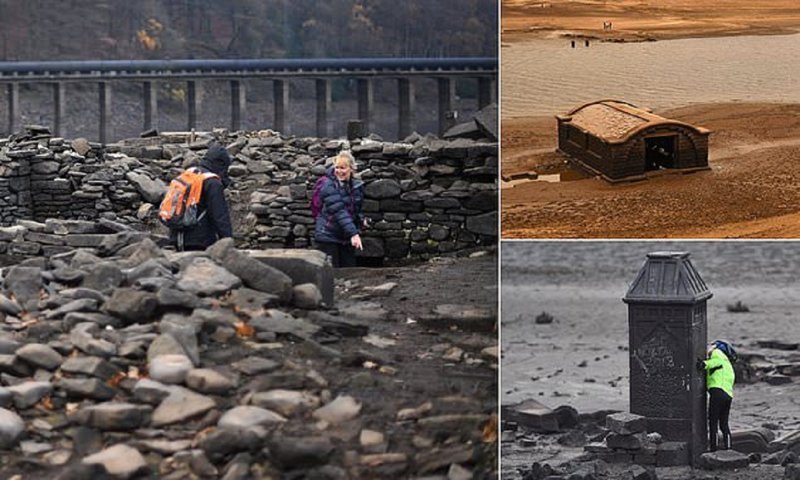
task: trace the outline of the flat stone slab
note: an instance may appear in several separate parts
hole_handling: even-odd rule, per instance
[[[283,272],[291,278],[293,285],[298,285],[309,283],[316,285],[322,295],[323,302],[331,307],[334,303],[334,281],[333,268],[326,260],[326,255],[320,251],[314,250],[286,249],[266,249],[264,250],[247,250],[243,252],[251,257]]]
[[[78,423],[101,430],[105,430],[124,431],[137,429],[146,423],[152,408],[148,406],[119,402],[106,402],[99,404],[87,407],[77,412],[76,417]]]
[[[606,427],[610,429],[612,432],[623,435],[627,435],[646,431],[646,418],[642,416],[630,413],[621,412],[606,416]]]
[[[520,425],[542,433],[552,433],[560,430],[556,413],[551,409],[536,400],[530,399],[514,405],[505,405],[501,407],[501,415],[504,420],[516,423]]]
[[[719,451],[703,453],[699,459],[699,467],[709,470],[730,469],[743,468],[749,466],[749,461],[748,456],[733,450],[723,450]]]
[[[465,304],[443,304],[435,307],[432,314],[424,315],[419,319],[419,323],[426,326],[444,329],[448,329],[453,326],[465,331],[488,332],[493,332],[497,321],[497,312],[491,309]]]
[[[148,466],[144,458],[138,450],[125,444],[118,444],[82,459],[82,463],[87,465],[94,464],[101,464],[113,478],[127,479],[147,470]]]
[[[161,403],[153,413],[152,420],[152,426],[157,427],[177,423],[202,414],[217,406],[215,401],[208,397],[195,393],[190,390],[180,387],[174,387],[170,394]]]

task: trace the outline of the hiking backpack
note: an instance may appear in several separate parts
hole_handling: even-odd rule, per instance
[[[322,195],[322,191],[328,178],[326,175],[324,175],[318,178],[314,186],[313,191],[311,202],[311,209],[312,217],[315,221],[318,218],[322,211],[323,205]]]
[[[213,173],[203,172],[195,168],[189,168],[170,182],[167,192],[160,206],[159,213],[159,220],[170,229],[183,230],[196,226],[206,212],[198,215],[198,207],[201,196],[203,184],[206,179],[219,177]]]

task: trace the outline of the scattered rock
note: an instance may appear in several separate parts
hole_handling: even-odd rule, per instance
[[[626,435],[644,432],[646,431],[646,418],[635,414],[622,412],[609,415],[606,418],[606,427],[610,429],[613,432],[622,435]]]
[[[353,397],[347,396],[338,396],[335,400],[313,412],[313,417],[319,420],[323,420],[331,424],[336,424],[350,420],[358,416],[361,410],[361,404],[356,401]]]
[[[709,452],[701,454],[699,460],[699,467],[709,470],[734,469],[746,467],[750,464],[747,456],[733,450],[721,450],[714,452]]]
[[[223,414],[218,423],[219,428],[247,429],[256,426],[268,426],[274,424],[286,422],[286,418],[270,410],[253,406],[237,406]]]
[[[148,368],[151,378],[156,381],[167,384],[180,384],[184,382],[189,372],[193,367],[191,360],[185,355],[168,354],[156,356],[149,364]]]
[[[34,366],[50,370],[54,370],[61,365],[64,359],[61,355],[48,345],[31,343],[23,346],[16,351],[16,355],[23,360]]]
[[[16,446],[25,429],[25,424],[22,418],[14,412],[0,407],[0,449],[4,450],[12,448]]]
[[[81,462],[86,465],[99,464],[103,466],[107,472],[115,478],[126,479],[133,477],[148,470],[147,464],[144,458],[138,450],[129,446],[122,444],[118,444],[91,455],[83,458]]]
[[[304,284],[293,287],[292,292],[292,301],[297,308],[312,309],[318,308],[322,302],[322,295],[316,285],[311,283]]]
[[[185,379],[187,386],[193,390],[206,394],[223,394],[230,391],[235,388],[235,383],[231,377],[224,375],[217,371],[210,369],[193,369],[188,372]]]
[[[158,406],[153,413],[152,418],[152,426],[159,427],[185,421],[202,414],[216,407],[214,400],[208,397],[195,393],[190,390],[180,387],[175,387],[170,393]]]

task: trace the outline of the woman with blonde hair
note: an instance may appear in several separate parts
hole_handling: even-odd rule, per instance
[[[315,184],[311,203],[312,215],[315,219],[315,233],[314,237],[317,248],[329,256],[334,267],[352,267],[356,265],[355,251],[364,249],[360,235],[362,224],[363,182],[355,178],[356,166],[354,158],[349,152],[343,151],[334,158],[333,164]]]

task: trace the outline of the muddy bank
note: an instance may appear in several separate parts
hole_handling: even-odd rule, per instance
[[[627,307],[621,300],[649,251],[682,250],[691,252],[691,259],[714,295],[708,302],[708,338],[726,338],[737,345],[747,367],[739,372],[731,416],[731,428],[736,431],[767,427],[777,439],[800,430],[800,408],[796,399],[800,389],[795,374],[786,375],[786,365],[799,365],[800,330],[797,326],[795,270],[800,267],[800,247],[790,242],[540,242],[503,244],[502,269],[502,365],[501,404],[508,405],[532,399],[552,408],[567,405],[583,415],[603,410],[627,411],[629,407]],[[533,462],[561,463],[583,454],[583,445],[565,445],[558,440],[569,431],[544,435],[522,429],[502,437],[502,473],[510,478],[522,478],[517,469],[529,469]],[[731,478],[777,478],[773,465],[757,465]],[[692,477],[684,470],[659,470],[658,478],[706,478],[701,472]],[[546,311],[554,320],[550,323],[536,323],[536,317]],[[737,301],[745,305],[749,311],[736,311]],[[614,466],[607,478],[618,478]],[[585,430],[588,439],[600,432]]]
[[[655,4],[633,0],[609,2],[594,0],[575,2],[567,0],[503,0],[501,10],[501,29],[503,42],[511,42],[534,38],[571,37],[598,39],[606,41],[642,41],[697,37],[708,37],[742,35],[769,35],[794,33],[800,30],[800,6],[792,0],[766,0],[756,4],[745,0],[712,1],[666,0]],[[611,22],[611,29],[603,29],[604,22]]]
[[[502,189],[502,233],[505,238],[792,238],[800,233],[796,220],[800,217],[800,174],[792,165],[797,161],[800,142],[800,108],[797,104],[736,103],[692,105],[656,113],[711,129],[709,164],[712,170],[687,175],[659,174],[640,182],[616,185],[592,178],[555,183],[543,182],[528,182]],[[566,159],[554,151],[557,140],[555,122],[551,117],[503,120],[503,175],[540,169],[550,172],[565,168]]]

